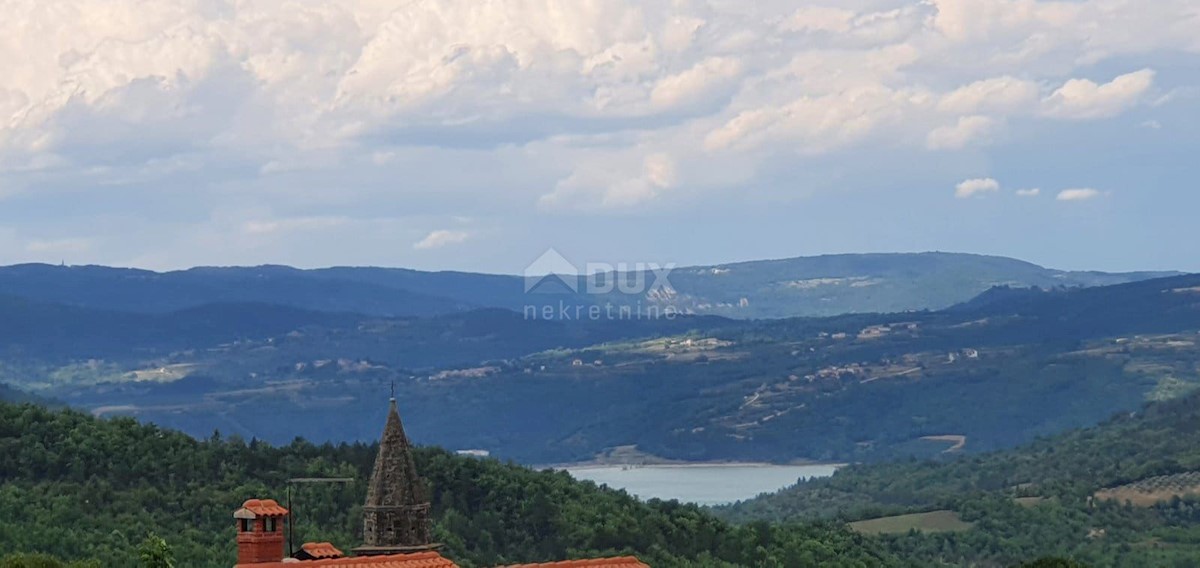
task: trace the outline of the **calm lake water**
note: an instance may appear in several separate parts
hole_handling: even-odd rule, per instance
[[[660,465],[624,469],[620,466],[566,468],[573,477],[623,489],[640,498],[676,499],[702,505],[720,505],[754,497],[760,493],[771,492],[796,483],[800,478],[829,477],[838,467],[834,465],[805,465],[801,466],[757,465]]]

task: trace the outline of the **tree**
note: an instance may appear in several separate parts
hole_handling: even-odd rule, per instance
[[[175,568],[175,564],[173,554],[171,548],[165,540],[154,533],[150,533],[144,541],[139,545],[138,554],[142,568]]]

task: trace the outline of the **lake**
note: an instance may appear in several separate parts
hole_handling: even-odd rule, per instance
[[[761,493],[772,492],[796,483],[799,478],[830,477],[839,466],[833,465],[783,465],[733,464],[689,465],[665,465],[639,466],[626,469],[622,466],[585,466],[565,469],[576,479],[587,480],[625,490],[642,499],[658,498],[666,500],[672,499],[704,505],[725,504],[754,497]]]

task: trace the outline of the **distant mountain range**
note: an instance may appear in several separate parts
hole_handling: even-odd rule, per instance
[[[530,464],[561,463],[614,455],[682,460],[861,462],[835,475],[722,511],[735,520],[826,518],[919,522],[963,532],[922,536],[903,527],[881,545],[919,565],[1008,565],[1037,553],[1126,558],[1094,565],[1194,565],[1161,561],[1163,553],[1200,555],[1193,537],[1195,501],[1175,500],[1151,510],[1096,503],[1093,496],[1142,488],[1179,489],[1184,499],[1200,490],[1200,433],[1200,275],[1174,276],[1105,286],[1032,288],[1001,285],[939,311],[758,319],[697,316],[641,321],[543,321],[497,307],[400,317],[259,302],[280,280],[307,292],[356,282],[329,272],[268,268],[214,270],[221,278],[164,288],[192,295],[160,295],[155,309],[103,306],[81,286],[73,297],[47,283],[42,298],[21,297],[10,286],[0,298],[0,384],[0,401],[56,401],[99,416],[130,416],[209,440],[217,429],[230,440],[211,449],[235,452],[192,468],[206,473],[246,452],[273,452],[252,439],[274,442],[374,440],[393,388],[412,440],[453,450],[486,450],[496,457]],[[8,436],[30,443],[6,462],[14,479],[89,483],[106,475],[77,464],[129,465],[95,440],[130,448],[122,431],[188,462],[195,443],[126,421],[95,421],[74,413],[51,415],[27,408],[9,412],[9,427],[45,436]],[[321,452],[371,456],[364,446],[317,446],[301,442],[289,447],[310,458]],[[49,510],[33,486],[9,499],[9,511]],[[424,450],[446,473],[491,464]],[[182,483],[157,470],[118,478]],[[190,306],[179,299],[201,297],[223,290],[218,302]],[[181,276],[148,274],[144,294],[162,289],[160,280]],[[349,471],[331,460],[322,475]],[[322,305],[344,306],[353,296],[338,296]],[[895,459],[915,455],[935,458],[935,463]],[[62,518],[79,519],[77,508],[66,507]],[[44,275],[63,268],[22,267]],[[75,526],[57,520],[36,526]],[[1078,431],[1116,416],[1101,428]],[[1032,443],[1014,452],[987,453]]]
[[[525,294],[523,277],[368,268],[208,268],[166,273],[99,267],[14,266],[0,269],[0,401],[49,401],[103,416],[131,416],[207,440],[218,429],[234,448],[262,448],[245,440],[334,442],[377,439],[386,397],[394,392],[412,440],[453,450],[479,450],[528,464],[563,463],[617,455],[653,459],[787,462],[805,459],[857,463],[828,480],[815,481],[723,511],[737,521],[829,517],[872,522],[925,522],[964,532],[923,537],[904,528],[886,546],[921,565],[1010,565],[1033,552],[1128,560],[1094,565],[1193,565],[1200,548],[1182,526],[1195,526],[1196,502],[1176,499],[1151,511],[1094,503],[1093,495],[1179,487],[1184,499],[1200,491],[1200,417],[1200,275],[1064,273],[1004,258],[949,254],[833,256],[674,270],[669,292],[636,295],[576,293],[570,280],[548,293]],[[655,303],[692,313],[681,317],[637,320],[528,318],[523,306],[552,306],[559,301],[584,305]],[[40,462],[57,445],[36,443],[11,466],[31,478],[45,475]],[[130,431],[130,421],[96,422],[68,414],[67,422]],[[57,469],[72,480],[96,479],[74,461]],[[89,441],[60,455],[112,455]],[[321,451],[360,451],[362,446],[325,446]],[[1182,564],[1164,561],[1166,553],[1189,555]],[[27,500],[13,498],[9,509],[27,511]],[[913,456],[934,457],[938,464],[896,459]],[[309,455],[317,446],[299,442],[292,447]],[[1102,428],[1079,431],[1115,416]],[[990,453],[1032,443],[1019,451]]]
[[[605,305],[669,308],[685,313],[746,319],[939,309],[963,302],[995,286],[1052,288],[1108,285],[1174,275],[1166,272],[1103,273],[1058,271],[1010,258],[951,253],[835,255],[673,269],[668,275],[669,286],[655,292],[586,294],[583,277],[553,293],[526,293],[525,277],[457,272],[425,272],[398,268],[348,267],[304,270],[283,266],[204,268],[165,272],[95,266],[58,266],[35,264],[0,267],[0,295],[94,309],[146,313],[167,313],[212,304],[271,304],[321,312],[345,312],[384,317],[445,315],[483,308],[501,308],[520,312],[530,306]],[[654,281],[650,273],[623,274],[631,280]]]
[[[320,441],[370,439],[382,417],[359,413],[395,386],[413,436],[452,449],[481,449],[533,464],[587,459],[611,447],[633,445],[650,454],[684,460],[873,460],[943,451],[943,443],[922,438],[962,437],[966,452],[1002,448],[1067,429],[1089,425],[1149,399],[1167,399],[1200,387],[1195,365],[1200,358],[1200,274],[1089,288],[994,288],[973,299],[941,311],[754,320],[701,316],[635,321],[545,321],[494,308],[426,317],[384,317],[253,303],[205,305],[166,313],[139,313],[7,298],[0,306],[0,382],[100,414],[130,414],[200,436],[219,430],[279,442],[299,435]]]

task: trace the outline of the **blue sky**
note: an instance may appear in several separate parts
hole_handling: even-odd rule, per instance
[[[551,246],[577,262],[711,263],[827,253],[944,250],[1007,255],[1063,269],[1171,269],[1200,271],[1194,225],[1200,206],[1195,161],[1200,142],[1200,8],[1194,0],[935,0],[767,1],[699,0],[464,0],[277,2],[65,0],[15,3],[0,31],[0,263],[65,261],[167,269],[205,264],[380,265],[516,273]]]

